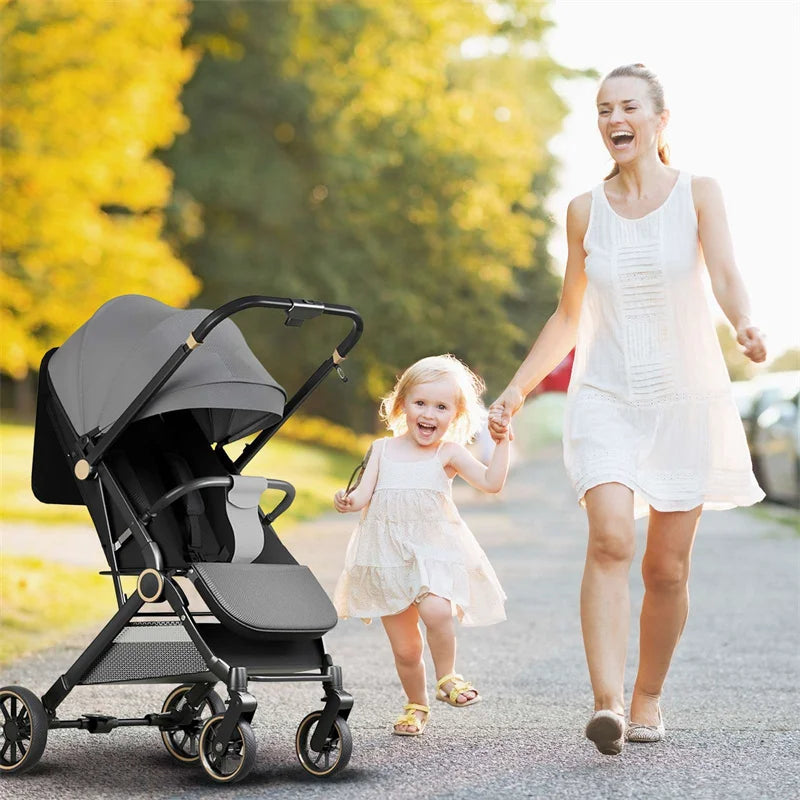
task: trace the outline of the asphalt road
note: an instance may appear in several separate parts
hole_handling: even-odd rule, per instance
[[[96,736],[73,730],[51,731],[43,760],[30,774],[0,781],[0,796],[11,798],[169,798],[186,797],[371,799],[488,798],[786,798],[800,796],[800,702],[797,686],[800,664],[800,539],[789,526],[745,510],[707,513],[701,523],[692,573],[692,612],[661,702],[667,727],[667,741],[657,745],[628,745],[620,757],[603,757],[581,735],[592,705],[580,635],[578,594],[585,544],[585,519],[568,486],[556,447],[517,467],[501,499],[485,499],[463,486],[459,491],[460,510],[486,550],[508,594],[508,622],[491,627],[460,630],[458,668],[482,690],[484,703],[458,710],[436,702],[427,732],[420,738],[391,737],[389,730],[404,701],[381,626],[347,620],[326,637],[327,650],[344,669],[345,685],[357,702],[349,720],[355,744],[349,768],[331,780],[313,780],[297,764],[292,741],[299,720],[320,705],[317,685],[258,684],[250,687],[260,703],[253,723],[259,750],[255,769],[242,783],[225,788],[211,784],[199,766],[181,768],[167,754],[155,728],[126,728]],[[288,544],[300,562],[310,564],[325,588],[332,591],[354,519],[333,514],[294,530]],[[91,711],[133,717],[159,710],[169,686],[78,686],[59,709],[62,718]],[[78,655],[93,633],[88,631],[63,645],[11,665],[0,672],[0,685],[22,684],[42,694]],[[627,686],[633,683],[637,636],[637,614],[633,614]],[[641,601],[641,581],[636,567],[630,576],[634,609]],[[93,553],[100,548],[89,532],[72,531]],[[8,546],[20,549],[19,539],[7,535]],[[639,558],[645,539],[640,525]]]

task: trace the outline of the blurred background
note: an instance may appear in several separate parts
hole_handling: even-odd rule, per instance
[[[594,97],[599,77],[621,63],[642,61],[661,75],[672,116],[667,137],[676,166],[718,178],[724,189],[739,265],[752,296],[755,317],[769,335],[770,361],[757,369],[743,357],[720,313],[718,331],[761,482],[773,500],[800,505],[798,256],[794,232],[799,217],[796,88],[800,83],[800,4],[786,0],[739,2],[651,0],[435,0],[202,0],[0,0],[0,233],[3,239],[0,278],[0,519],[3,523],[4,637],[13,654],[12,631],[56,625],[36,614],[67,613],[68,604],[31,611],[53,566],[9,557],[17,531],[34,543],[38,526],[88,523],[85,509],[42,506],[30,493],[30,461],[37,372],[44,353],[58,346],[106,300],[123,293],[147,294],[173,306],[211,308],[239,295],[262,294],[352,305],[365,317],[365,336],[344,364],[349,383],[329,378],[283,432],[293,445],[268,448],[282,476],[298,483],[297,519],[318,514],[364,452],[365,437],[378,431],[377,401],[404,367],[423,355],[452,351],[488,381],[487,402],[502,388],[557,303],[566,254],[563,224],[568,201],[601,180],[611,164],[595,127]],[[282,326],[283,316],[251,311],[236,317],[254,351],[289,392],[294,391],[342,338],[341,323],[321,317],[299,330]],[[517,446],[535,448],[558,440],[569,361],[539,388]],[[76,577],[76,603],[85,596]]]
[[[704,3],[441,0],[437,2],[207,0],[193,4],[182,0],[6,0],[2,1],[2,282],[0,286],[2,405],[17,420],[31,416],[37,369],[44,351],[59,344],[105,300],[122,293],[144,293],[176,306],[212,307],[236,296],[259,293],[354,305],[364,316],[367,334],[347,365],[352,378],[346,392],[332,380],[309,401],[308,412],[363,432],[376,428],[375,402],[403,367],[422,355],[451,351],[470,363],[498,391],[557,302],[566,249],[562,227],[567,202],[605,174],[609,159],[595,130],[593,100],[598,77],[617,64],[641,59],[661,73],[673,113],[669,139],[676,163],[695,172],[715,174],[727,188],[732,224],[758,317],[771,336],[771,369],[797,368],[797,257],[789,238],[796,209],[795,108],[785,91],[797,76],[797,3]],[[309,338],[256,314],[238,318],[258,356],[291,391],[327,353],[340,332],[319,326]],[[724,324],[719,333],[735,379],[753,376]],[[740,33],[753,45],[743,59]]]

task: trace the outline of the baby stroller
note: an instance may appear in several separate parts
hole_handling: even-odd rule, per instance
[[[28,689],[12,685],[0,689],[0,769],[6,773],[24,773],[41,759],[50,729],[75,728],[99,734],[121,726],[155,726],[169,753],[179,763],[199,762],[214,782],[233,783],[245,777],[254,765],[256,745],[251,724],[258,703],[248,691],[248,681],[317,681],[324,685],[324,707],[305,716],[296,732],[296,751],[304,770],[317,777],[331,776],[348,764],[353,744],[346,720],[354,702],[342,686],[342,671],[324,650],[322,636],[338,622],[334,607],[308,568],[298,564],[276,535],[272,524],[293,502],[295,489],[283,480],[240,475],[246,465],[334,368],[346,380],[339,364],[362,335],[362,320],[351,307],[255,295],[234,300],[214,310],[176,310],[147,297],[128,295],[107,302],[61,346],[45,354],[40,371],[32,477],[33,491],[41,502],[87,505],[107,559],[119,609],[77,660],[40,699]],[[324,314],[347,317],[353,329],[290,400],[258,361],[229,316],[250,308],[283,309],[289,327]],[[96,714],[60,720],[57,708],[76,685],[128,682],[182,684],[169,692],[160,711],[130,720]],[[191,582],[209,610],[192,610],[177,577]],[[283,492],[282,500],[267,514],[258,507],[261,494],[269,488]],[[234,461],[222,446],[257,432]],[[126,598],[120,577],[137,575],[136,592]],[[226,704],[213,689],[219,680],[228,688]]]

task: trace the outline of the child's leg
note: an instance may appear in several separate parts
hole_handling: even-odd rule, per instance
[[[398,675],[409,702],[427,706],[428,702],[424,662],[422,657],[424,645],[418,623],[419,617],[416,606],[412,605],[404,611],[398,614],[380,617],[391,645]],[[398,730],[416,730],[415,726],[399,725]],[[425,715],[421,712],[414,712],[421,720]]]
[[[456,651],[455,626],[450,601],[433,594],[427,594],[417,605],[421,617],[426,627],[426,634],[436,672],[437,680],[454,672]],[[470,690],[457,695],[456,703],[465,703],[477,696],[477,692]],[[448,693],[453,687],[453,681],[448,681],[441,688]]]

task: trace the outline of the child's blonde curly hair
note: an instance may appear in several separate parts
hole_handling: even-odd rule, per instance
[[[403,404],[412,388],[420,384],[432,382],[449,376],[453,378],[457,387],[457,407],[455,416],[443,438],[463,444],[471,442],[486,421],[486,411],[480,399],[486,387],[482,379],[474,373],[462,362],[450,353],[424,358],[414,363],[404,371],[390,393],[381,399],[380,417],[396,437],[406,432],[407,428]]]

